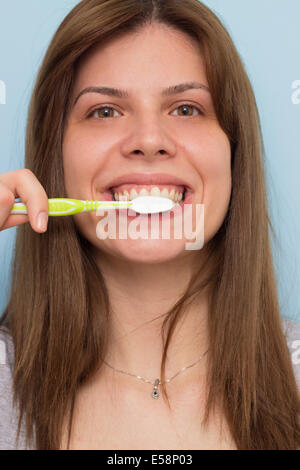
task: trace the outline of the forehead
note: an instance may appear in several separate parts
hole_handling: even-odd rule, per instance
[[[138,32],[122,34],[101,43],[97,43],[82,56],[77,65],[75,82],[76,90],[80,87],[96,85],[104,81],[112,85],[122,85],[126,88],[136,88],[137,81],[148,86],[161,88],[165,83],[196,79],[201,79],[203,83],[206,83],[203,58],[201,52],[201,47],[198,41],[184,32],[160,24],[145,27]]]

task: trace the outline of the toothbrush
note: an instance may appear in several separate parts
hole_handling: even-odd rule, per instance
[[[83,212],[88,212],[95,211],[99,209],[112,209],[129,208],[141,214],[147,214],[163,212],[170,210],[174,207],[175,203],[170,199],[165,197],[149,196],[139,196],[130,201],[93,201],[64,198],[58,198],[48,199],[49,205],[48,216],[65,216]],[[22,202],[15,202],[11,211],[10,214],[27,214],[27,206]]]

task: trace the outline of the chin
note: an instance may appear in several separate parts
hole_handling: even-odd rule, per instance
[[[167,262],[179,257],[185,250],[185,240],[142,240],[144,239],[132,240],[129,239],[125,240],[98,240],[97,246],[98,244],[99,249],[132,262],[153,264]]]

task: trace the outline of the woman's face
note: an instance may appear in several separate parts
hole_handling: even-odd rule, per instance
[[[156,24],[146,27],[140,32],[113,39],[105,44],[97,45],[82,58],[78,68],[72,95],[72,103],[76,102],[70,111],[65,130],[63,149],[63,159],[67,197],[86,200],[106,200],[114,198],[108,187],[114,186],[114,192],[139,194],[142,187],[150,190],[154,187],[180,193],[184,188],[174,180],[177,176],[188,188],[185,203],[193,206],[193,230],[196,229],[196,204],[204,204],[204,238],[205,244],[217,232],[226,214],[231,194],[230,145],[229,140],[217,121],[210,93],[205,87],[182,90],[175,94],[161,93],[167,88],[187,82],[196,82],[208,87],[204,64],[201,57],[198,43],[183,33],[163,25]],[[173,234],[173,223],[178,222],[179,212],[183,216],[184,204],[170,220],[170,238],[161,240],[161,230],[156,238],[151,235],[150,215],[148,229],[141,228],[144,238],[131,237],[128,229],[125,237],[119,239],[118,225],[120,214],[116,212],[116,239],[99,236],[99,222],[107,219],[108,211],[100,215],[95,212],[77,214],[74,221],[82,235],[101,251],[132,261],[147,262],[162,262],[193,253],[185,249],[186,244],[192,241],[182,225],[182,237],[176,238]],[[122,186],[115,179],[133,173],[170,175],[170,182],[163,179],[151,185],[141,184],[130,176],[125,176]],[[128,96],[113,95],[96,92],[86,92],[77,97],[86,87],[108,87],[128,91]],[[137,221],[138,214],[127,218],[127,226]],[[124,213],[128,212],[123,208],[122,220],[124,224]]]

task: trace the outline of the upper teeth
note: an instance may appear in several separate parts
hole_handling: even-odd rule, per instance
[[[136,189],[131,189],[130,193],[126,190],[121,192],[113,192],[114,199],[122,201],[131,200],[139,196],[151,196],[166,197],[173,200],[175,202],[180,202],[183,196],[183,192],[175,191],[174,188],[169,191],[167,188],[161,190],[157,187],[153,187],[150,191],[144,188],[137,192]]]

